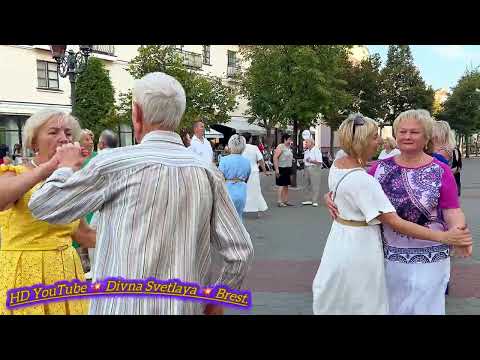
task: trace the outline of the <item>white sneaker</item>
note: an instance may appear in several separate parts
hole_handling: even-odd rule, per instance
[[[92,275],[90,271],[86,273],[85,272],[85,276],[86,280],[92,280]]]
[[[306,201],[302,202],[302,205],[312,205],[312,202],[310,201]]]
[[[318,203],[313,203],[312,206],[314,207],[318,207]]]

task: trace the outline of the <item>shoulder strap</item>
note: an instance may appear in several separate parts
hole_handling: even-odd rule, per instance
[[[338,182],[336,186],[332,197],[332,201],[335,201],[335,199],[337,192],[339,186],[346,177],[350,174],[357,171],[364,171],[363,169],[357,168],[355,169],[353,169],[345,174],[343,176]]]

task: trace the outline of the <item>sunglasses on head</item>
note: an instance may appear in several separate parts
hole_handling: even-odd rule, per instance
[[[356,126],[361,126],[365,124],[365,120],[363,116],[359,115],[355,117],[353,121],[353,126],[352,141],[354,138]]]

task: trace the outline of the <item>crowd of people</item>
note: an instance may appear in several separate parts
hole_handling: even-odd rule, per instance
[[[251,133],[235,134],[228,139],[228,150],[215,165],[213,145],[205,138],[205,124],[200,120],[193,123],[192,136],[187,132],[176,133],[186,107],[185,91],[177,79],[157,71],[135,81],[132,93],[132,124],[137,145],[118,147],[118,136],[111,130],[101,132],[94,152],[95,135],[89,130],[80,128],[78,119],[67,113],[45,110],[31,116],[25,123],[23,145],[35,154],[30,162],[0,164],[0,225],[1,237],[0,260],[0,314],[223,314],[223,308],[218,305],[154,297],[110,297],[49,303],[12,310],[5,308],[8,289],[41,283],[50,284],[63,280],[101,280],[105,277],[175,279],[206,286],[225,285],[233,289],[241,289],[253,257],[252,240],[243,223],[243,214],[250,212],[260,214],[269,208],[262,194],[260,171],[268,175],[270,169],[263,144],[253,145]],[[329,170],[328,193],[323,198],[334,220],[313,285],[313,313],[318,314],[445,314],[445,293],[450,277],[450,255],[471,256],[472,238],[459,202],[461,155],[452,138],[448,123],[434,121],[426,110],[410,110],[399,115],[393,125],[396,139],[387,138],[378,161],[370,162],[381,143],[376,122],[360,114],[353,114],[344,121],[338,131],[341,148]],[[290,208],[289,191],[294,160],[291,135],[284,134],[271,159],[277,191],[277,207]],[[321,198],[321,170],[325,165],[324,156],[311,138],[304,140],[305,189],[303,205],[317,207]],[[217,277],[212,270],[213,253],[219,254],[222,265]]]

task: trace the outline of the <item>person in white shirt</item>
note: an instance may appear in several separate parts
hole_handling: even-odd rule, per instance
[[[265,174],[268,175],[266,169],[263,157],[258,147],[252,144],[252,137],[250,133],[243,133],[247,143],[242,155],[250,161],[251,167],[251,174],[247,183],[247,193],[246,204],[243,212],[257,212],[257,216],[259,216],[259,212],[265,212],[268,208],[267,204],[262,194],[261,187],[259,167],[260,166]]]
[[[378,158],[378,160],[382,160],[388,158],[398,155],[400,155],[400,151],[397,147],[397,143],[393,137],[387,137],[384,141],[384,148],[380,154]]]
[[[309,200],[302,202],[302,205],[312,205],[317,208],[318,204],[318,200],[320,195],[321,171],[323,160],[322,155],[320,149],[316,147],[313,139],[305,140],[306,149],[304,153],[305,175],[306,185],[304,189],[306,195]]]
[[[191,139],[191,141],[189,149],[193,152],[200,156],[204,161],[209,163],[209,164],[213,163],[213,150],[209,141],[204,138],[205,128],[203,121],[196,121],[193,126],[194,135]]]

